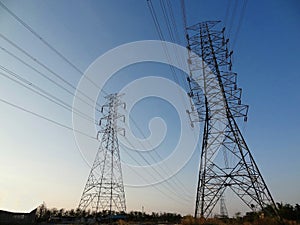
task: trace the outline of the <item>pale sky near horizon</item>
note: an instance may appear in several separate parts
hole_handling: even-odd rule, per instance
[[[300,202],[300,151],[299,147],[300,133],[300,97],[299,90],[300,76],[298,71],[300,44],[300,2],[295,0],[282,1],[248,0],[242,22],[237,36],[243,1],[231,1],[185,0],[188,25],[207,20],[222,20],[228,26],[226,30],[232,44],[235,39],[233,68],[238,74],[238,86],[243,88],[242,102],[250,106],[248,120],[241,128],[248,145],[276,202],[295,204]],[[1,115],[0,120],[0,209],[16,211],[29,211],[44,202],[51,208],[76,208],[81,196],[90,169],[77,149],[73,134],[70,130],[61,127],[0,102]],[[123,44],[135,41],[159,39],[147,5],[147,1],[130,0],[126,1],[71,1],[47,0],[43,1],[31,0],[25,1],[9,0],[1,0],[6,6],[28,24],[40,35],[84,72],[95,59],[111,49]],[[144,207],[146,212],[174,212],[193,215],[194,209],[201,140],[200,144],[190,160],[169,183],[137,188],[125,186],[127,211],[140,210]],[[20,46],[76,87],[81,75],[67,64],[4,10],[0,6],[0,33]],[[0,98],[71,127],[73,114],[0,75]],[[146,135],[149,136],[148,122],[154,117],[161,116],[169,129],[162,147],[167,149],[172,147],[179,134],[176,113],[171,105],[154,99],[144,99],[133,110],[132,115]],[[125,68],[114,76],[106,87],[106,91],[117,90],[132,80],[151,75],[160,76],[174,80],[167,66],[148,64]],[[73,97],[45,80],[0,49],[0,65],[6,67],[47,91],[72,105]],[[57,81],[51,74],[0,37],[0,46],[10,51]],[[179,44],[185,45],[181,14],[180,1],[171,1],[179,35],[181,39]],[[159,1],[152,0],[165,36],[170,42]],[[231,215],[238,211],[244,212],[247,208],[228,197],[227,206]],[[177,178],[184,184],[184,188],[176,186]],[[92,149],[88,156],[92,159],[97,149]],[[124,174],[125,179],[132,179],[133,174]],[[161,153],[163,157],[169,154],[167,150]],[[64,85],[70,92],[75,91]],[[230,6],[226,17],[228,3]]]

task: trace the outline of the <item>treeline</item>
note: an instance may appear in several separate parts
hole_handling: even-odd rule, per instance
[[[298,204],[297,204],[294,206],[293,206],[289,204],[277,203],[277,207],[279,211],[279,215],[283,218],[289,220],[294,220],[300,222],[300,205]]]
[[[195,219],[191,216],[186,216],[182,217],[180,214],[172,213],[158,213],[154,212],[150,213],[150,214],[138,211],[132,211],[128,213],[122,212],[112,212],[111,215],[108,211],[104,211],[96,213],[89,210],[72,209],[68,210],[55,208],[49,209],[44,204],[37,208],[36,219],[37,222],[48,222],[55,218],[105,218],[120,219],[128,221],[137,222],[148,222],[146,221],[157,223],[180,223],[186,225],[207,224],[205,223],[209,221],[210,224],[247,224],[247,222],[250,224],[277,224],[276,214],[274,212],[270,214],[265,214],[262,217],[262,212],[248,212],[243,216],[238,211],[233,218],[211,219],[205,222]],[[300,223],[300,207],[299,203],[294,206],[289,204],[277,203],[278,213],[281,218],[285,221],[292,221]],[[271,206],[270,209],[266,209],[266,211],[272,211]]]
[[[277,203],[278,213],[277,215],[271,206],[266,207],[263,214],[263,211],[255,212],[247,212],[244,216],[239,212],[235,213],[234,217],[230,218],[225,218],[227,217],[220,218],[220,216],[216,216],[215,218],[210,218],[205,220],[197,218],[197,219],[191,216],[184,216],[181,221],[181,225],[293,225],[300,224],[300,204],[293,206],[289,204]]]
[[[274,217],[279,215],[282,219],[290,220],[295,221],[300,221],[300,206],[299,204],[295,204],[295,206],[294,206],[290,204],[276,203],[277,208],[278,210],[278,214],[275,214],[274,210],[269,206],[265,208],[265,212],[267,212],[265,216],[270,217]],[[259,213],[255,213],[251,212],[252,213],[247,213],[246,216],[250,217],[250,218],[254,216],[255,217],[259,216],[257,214]]]
[[[300,222],[300,205],[296,203],[295,207],[290,204],[276,203],[277,208],[279,212],[276,213],[271,206],[266,207],[263,213],[262,211],[256,212],[248,212],[243,216],[242,216],[238,213],[236,213],[234,219],[241,224],[249,222],[255,224],[266,224],[270,225],[275,224],[299,224]]]
[[[150,214],[144,213],[137,211],[132,211],[126,214],[128,222],[129,221],[133,221],[137,222],[142,221],[151,221],[157,223],[161,222],[176,223],[180,223],[182,216],[179,214],[173,213],[169,213],[163,212],[165,213],[159,213],[153,212]]]
[[[69,210],[52,208],[48,209],[45,204],[38,207],[36,214],[36,222],[48,222],[57,218],[101,218],[105,219],[106,218],[112,217],[112,219],[116,218],[116,219],[120,218],[129,221],[139,222],[140,221],[146,221],[158,223],[159,222],[176,223],[180,223],[182,217],[180,214],[172,213],[159,213],[153,212],[150,214],[138,211],[132,211],[128,213],[124,212],[118,212],[112,211],[114,212],[109,213],[109,211],[102,211],[97,213],[93,211],[89,210],[71,209]]]

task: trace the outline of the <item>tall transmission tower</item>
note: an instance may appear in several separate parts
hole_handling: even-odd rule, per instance
[[[232,71],[232,51],[229,52],[228,45],[229,40],[225,38],[224,34],[225,28],[220,30],[217,25],[221,21],[209,21],[196,24],[187,28],[188,49],[190,50],[188,63],[190,71],[190,75],[188,79],[190,88],[190,96],[192,100],[192,110],[189,111],[192,124],[195,122],[204,122],[204,127],[200,167],[196,199],[195,217],[208,217],[227,188],[231,189],[247,206],[254,211],[260,209],[264,210],[268,206],[272,206],[276,213],[276,206],[268,188],[248,147],[237,124],[237,119],[242,117],[246,122],[247,118],[248,106],[241,103],[241,96],[242,90],[237,87],[237,74]],[[203,84],[203,88],[199,86],[199,82]]]
[[[125,119],[124,115],[121,115],[117,112],[119,107],[125,107],[125,103],[120,101],[120,95],[115,94],[111,94],[105,97],[107,99],[107,103],[103,105],[101,110],[105,115],[100,119],[99,124],[101,128],[97,135],[97,138],[101,132],[103,133],[99,148],[97,153],[86,184],[79,204],[78,208],[83,210],[90,209],[95,212],[108,211],[110,216],[114,210],[114,212],[126,212],[125,195],[122,174],[118,139],[117,134],[122,132],[124,136],[124,129],[117,126],[117,121],[121,119],[124,121]],[[106,113],[103,112],[107,109]]]

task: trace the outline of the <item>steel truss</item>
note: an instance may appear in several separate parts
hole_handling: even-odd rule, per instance
[[[120,132],[124,132],[124,129],[117,127],[117,121],[120,119],[125,119],[123,115],[118,114],[118,108],[121,106],[125,108],[125,104],[121,102],[117,94],[113,94],[106,96],[107,102],[100,110],[106,115],[99,120],[99,125],[104,128],[99,131],[97,137],[101,133],[103,133],[100,145],[81,198],[78,208],[82,210],[90,209],[95,212],[108,211],[110,215],[114,212],[125,212],[126,210],[124,186],[123,185],[122,171],[120,159],[119,146],[117,134]],[[105,108],[108,113],[104,113]]]
[[[227,208],[225,203],[225,199],[224,194],[222,197],[221,195],[220,202],[220,217],[223,218],[228,218],[228,213]]]
[[[220,21],[210,21],[197,24],[187,28],[188,34],[189,63],[190,75],[188,79],[190,87],[190,96],[192,100],[192,110],[189,112],[192,124],[195,122],[204,122],[204,128],[200,167],[197,191],[195,213],[195,217],[207,217],[211,215],[213,209],[223,194],[226,188],[230,188],[251,210],[264,209],[268,206],[272,206],[276,210],[275,203],[242,135],[237,123],[236,119],[241,117],[247,120],[248,106],[241,103],[241,97],[242,89],[237,87],[237,74],[232,71],[232,62],[231,58],[232,54],[228,49],[228,39],[226,39],[224,34],[225,28],[218,30],[217,25]]]

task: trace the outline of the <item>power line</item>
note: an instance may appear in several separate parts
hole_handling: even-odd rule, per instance
[[[77,72],[82,73],[83,73],[81,70],[59,51],[48,42],[40,35],[35,31],[34,30],[31,26],[26,23],[19,17],[9,9],[0,1],[0,6],[4,9],[21,24],[27,29],[35,36],[40,40],[48,47],[52,50],[58,55],[65,61],[74,68]],[[26,55],[36,62],[41,63],[36,59],[33,57],[23,49],[22,49],[3,35],[1,35],[3,39],[4,38],[7,41]],[[24,63],[26,64],[24,65],[30,66],[30,65],[26,63],[15,55],[13,55],[3,48],[1,49],[5,50],[8,53],[16,58],[20,61]],[[31,66],[30,68],[34,69],[36,72],[40,72]],[[72,87],[71,83],[70,85],[67,81],[63,81],[66,83],[70,86]],[[101,90],[103,93],[107,95],[107,93],[103,90]],[[40,66],[43,66],[45,69],[45,65],[44,64]],[[73,90],[75,88],[73,85]],[[136,126],[138,125],[135,122]],[[163,36],[162,39],[164,39]],[[47,77],[45,76],[44,76],[45,78]],[[53,70],[52,73],[53,75]]]
[[[180,4],[181,6],[182,16],[183,24],[183,28],[186,39],[188,35],[187,31],[186,27],[187,29],[187,24],[186,9],[184,0],[181,0]],[[188,44],[187,42],[186,45]]]
[[[181,203],[183,202],[179,202],[177,199],[176,199],[172,197],[172,196],[167,193],[163,191],[155,185],[150,186],[153,188],[154,188],[162,194],[164,195],[162,196],[166,196],[170,199],[176,202]],[[148,183],[149,181],[143,176],[142,176],[135,170],[130,167],[127,167],[146,182]],[[125,148],[126,153],[139,165],[141,166],[141,164],[133,157],[126,151],[126,150]],[[184,202],[182,203],[188,205],[187,203]]]
[[[26,23],[19,17],[15,14],[0,1],[0,6],[4,9],[13,17],[21,24],[27,29],[42,42],[53,51],[58,55],[67,63],[78,72],[78,73],[83,74],[83,71],[82,71],[68,59],[60,52],[55,48],[48,42],[35,31],[34,30],[33,28]]]
[[[165,39],[160,26],[159,21],[152,3],[151,0],[148,0],[148,6],[157,31],[160,39],[163,41],[165,41]],[[160,1],[161,7],[162,7],[164,16],[169,33],[171,39],[174,43],[176,42],[172,30],[170,23],[170,20],[167,13],[166,8],[166,7],[163,1]],[[179,80],[178,80],[176,72],[172,66],[170,64],[169,66],[170,68],[173,76],[177,83],[179,84]],[[170,62],[170,57],[165,45],[166,44],[163,44],[163,48],[168,61]],[[134,122],[139,131],[145,139],[146,139],[145,135],[143,133],[140,128],[138,128],[137,124]],[[177,62],[179,63],[178,51],[174,51],[176,52]],[[185,189],[183,184],[182,181],[180,186],[179,184],[178,186],[183,188],[184,189]],[[159,157],[161,159],[163,158],[155,151],[155,152]],[[172,24],[176,27],[174,19],[173,21]],[[184,102],[185,107],[187,107],[186,104],[182,98],[183,104]],[[179,183],[180,183],[180,182],[176,176],[175,177]],[[153,159],[153,156],[149,153],[152,159]],[[174,14],[173,17],[171,15],[171,18],[175,19],[174,18]],[[177,37],[179,36],[177,31]],[[131,120],[134,121],[134,120],[130,117]],[[175,34],[176,36],[176,32],[175,30]],[[187,191],[185,190],[184,190],[185,192]]]
[[[240,17],[238,21],[237,29],[232,42],[232,49],[234,49],[235,45],[236,44],[238,35],[239,35],[240,29],[242,25],[244,18],[247,5],[247,2],[249,1],[245,0],[243,2],[243,3],[241,11]]]
[[[47,92],[46,92],[32,83],[30,82],[13,72],[8,70],[7,68],[3,67],[0,64],[0,68],[5,71],[7,72],[28,85],[29,85],[37,89],[47,95],[51,97],[50,98],[44,95],[42,95],[38,92],[34,91],[28,87],[27,88],[35,93],[40,95],[57,104],[71,111],[71,106],[64,102]],[[141,131],[137,124],[133,119],[131,116],[132,121],[134,121],[135,126]],[[40,72],[39,71],[32,67],[30,68],[34,69],[36,72]],[[84,114],[85,117],[92,118],[85,114]],[[4,50],[8,53],[10,53],[3,48],[1,49]],[[74,109],[74,111],[77,115],[76,109]],[[97,124],[94,120],[93,122],[96,124]],[[59,103],[55,101],[59,101],[60,103]],[[16,57],[18,56],[12,55]],[[29,66],[31,65],[25,64]],[[17,59],[21,60],[20,58]],[[22,61],[22,62],[26,63],[23,61]],[[61,102],[63,104],[60,104]],[[52,99],[54,98],[55,100]],[[81,113],[80,110],[79,112]],[[149,161],[148,163],[150,164]]]
[[[172,8],[172,6],[169,0],[166,1],[160,0],[160,3],[165,21],[168,28],[169,34],[173,42],[176,42],[176,38],[177,39],[177,43],[180,43],[180,40],[176,24],[174,14]],[[187,24],[186,20],[185,9],[184,0],[183,2],[182,0],[181,5],[183,12],[183,22],[185,26]],[[179,55],[180,54],[176,51],[177,60],[179,63],[178,55],[180,56],[181,61],[182,65],[184,64],[184,60],[185,60],[182,55]],[[188,89],[187,84],[185,79],[183,79],[183,84],[185,85],[186,89]],[[180,77],[186,77],[186,75],[182,70],[181,72],[182,76]],[[184,187],[184,184],[179,180],[178,180],[176,176],[175,177],[180,184]],[[170,19],[167,12],[167,8],[169,9]],[[187,109],[187,106],[184,101],[185,108],[186,107]],[[167,6],[166,8],[165,2],[166,2],[168,7]],[[172,31],[173,29],[174,31],[174,35]],[[187,30],[185,29],[184,29],[185,31]],[[154,14],[155,16],[155,11]]]
[[[175,31],[175,36],[177,36],[177,41],[180,42],[179,37],[177,30],[173,12],[170,4],[168,1],[168,6],[170,10],[171,18],[172,19],[169,19],[169,18],[164,1],[161,0],[160,3],[164,17],[171,41],[176,42],[175,39],[173,32],[171,27],[173,24]],[[147,3],[148,3],[148,7],[155,25],[158,34],[160,39],[165,42],[165,40],[158,18],[151,0],[148,0]],[[172,66],[170,64],[170,68],[173,76],[177,83],[179,83],[176,72]],[[170,63],[170,58],[167,50],[165,45],[163,43],[163,48],[167,57],[167,58]],[[187,108],[186,102],[183,100],[182,93],[181,95],[182,101],[184,106]],[[179,63],[178,51],[174,51],[176,52],[177,62]],[[182,187],[184,187],[183,183],[175,177],[178,182],[182,184]],[[186,84],[183,80],[183,84],[185,84],[186,86]],[[183,76],[182,77],[185,75],[182,71]],[[170,20],[171,21],[172,25],[170,24]],[[144,138],[146,137],[143,134]],[[159,155],[160,159],[162,158]],[[154,152],[158,154],[156,151]],[[182,60],[182,55],[181,58]]]
[[[35,58],[19,46],[10,40],[2,34],[0,34],[1,37],[16,48],[27,56],[35,62],[36,62],[51,73],[53,74],[65,83],[72,87],[74,90],[75,88],[75,87],[67,81],[62,78],[61,77],[61,76],[57,74],[44,64],[39,61],[39,60]],[[69,94],[74,95],[74,94],[64,87],[58,83],[54,81],[50,78],[45,75],[35,68],[11,52],[6,49],[2,47],[0,47],[0,48],[8,54],[16,59],[36,72],[45,78],[61,88],[69,93]],[[38,36],[39,36],[36,32],[34,33]],[[86,103],[89,105],[90,105],[89,103],[85,102]],[[28,25],[25,27],[29,27],[29,25]],[[23,23],[21,24],[26,24],[24,23]]]
[[[172,42],[180,44],[180,40],[177,28],[176,23],[173,12],[172,7],[172,6],[169,1],[166,1],[160,0],[160,3],[165,21],[167,28],[168,32]],[[183,68],[184,62],[184,60],[183,55],[179,54],[178,49],[174,47],[174,49],[173,47],[175,53],[176,59],[179,65],[181,65]],[[181,76],[179,76],[181,79],[181,81],[186,90],[188,89],[187,82],[186,84],[186,79],[183,78],[187,76],[186,75],[181,69],[180,72]],[[177,75],[176,70],[174,75],[177,77]],[[166,7],[165,2],[166,2],[168,7]],[[166,9],[168,8],[169,10]],[[169,15],[170,13],[170,17]],[[174,33],[173,31],[174,29]]]
[[[41,66],[53,75],[73,89],[76,90],[76,87],[65,79],[60,75],[55,72],[43,63],[36,58],[34,57],[22,48],[5,36],[4,35],[0,33],[0,37],[2,38],[16,48],[28,57],[39,65]],[[90,98],[90,97],[80,90],[77,90],[77,91],[88,99],[93,103],[94,103],[93,99]],[[40,72],[39,74],[41,74]],[[3,48],[2,49],[3,51]]]
[[[233,9],[230,20],[229,24],[228,28],[229,27],[228,37],[229,36],[230,36],[233,25],[234,18],[236,14],[237,4],[238,6],[238,0],[235,0],[234,6]]]
[[[28,85],[29,85],[37,89],[47,95],[51,97],[50,98],[38,92],[31,89],[25,85],[18,82],[17,83],[23,86],[37,94],[44,97],[53,102],[69,110],[70,110],[71,105],[70,107],[67,103],[63,102],[49,93],[36,86],[32,83],[28,81],[20,76],[11,71],[10,71],[4,67],[0,66],[1,69],[9,73],[15,77]],[[2,50],[9,54],[22,63],[41,75],[45,78],[51,81],[55,82],[55,84],[67,91],[69,92],[67,93],[73,94],[73,93],[69,91],[58,83],[49,78],[38,70],[24,61],[14,54],[5,49],[6,48],[1,47]],[[61,104],[56,101],[59,101],[63,104]],[[15,80],[11,79],[12,80],[16,82]],[[136,126],[138,125],[135,122]],[[1,74],[5,76],[3,73]],[[74,112],[77,114],[79,113]],[[55,98],[55,100],[52,99]],[[36,61],[38,60],[33,60]]]
[[[152,168],[150,162],[146,159],[144,155],[138,151],[137,150],[138,155],[148,164],[146,165],[149,165],[152,170],[157,173],[160,177],[160,178],[164,179],[164,176],[158,171],[153,167]],[[131,145],[132,149],[136,149],[135,148],[132,143],[131,143],[127,137],[124,137],[127,142]],[[166,184],[170,185],[174,190],[174,186],[168,182],[170,181],[168,180],[166,180]],[[147,152],[150,156],[152,159],[152,160],[156,161],[155,160],[151,154]],[[177,194],[179,193],[174,192],[171,188],[171,190],[173,193]],[[140,162],[139,165],[141,166]],[[143,146],[144,148],[146,147],[144,146]]]
[[[151,165],[149,161],[138,151],[137,152],[140,156],[150,167],[154,172],[160,176],[160,178],[164,179],[164,176],[157,170],[153,167],[151,167]],[[174,192],[174,186],[170,184],[168,180],[164,180],[166,181],[161,183],[163,185],[164,185],[168,184],[171,188],[172,189],[168,188],[166,188],[170,191],[176,194],[177,195],[179,194],[176,192]],[[131,143],[127,137],[124,137],[124,138],[130,146],[134,149],[135,149],[134,145]],[[129,154],[132,159],[140,166],[142,166],[142,164],[140,163],[133,157]],[[183,198],[182,200],[189,202],[189,200]],[[155,177],[150,173],[153,179],[154,178],[155,180]],[[124,149],[126,149],[125,147]],[[167,187],[166,185],[165,187]]]
[[[170,16],[170,20],[173,28],[174,29],[174,33],[177,40],[178,44],[180,44],[180,37],[177,27],[175,17],[173,12],[173,8],[171,3],[170,0],[167,0],[166,3],[167,3],[167,7],[164,8],[169,9]]]
[[[25,79],[20,77],[20,76],[0,65],[0,69],[1,69],[18,79],[19,80],[15,80],[5,74],[1,72],[0,73],[3,76],[13,81],[39,95],[63,107],[64,108],[69,110],[71,106],[70,106],[66,103],[62,101],[60,101],[62,104],[53,100],[54,97],[56,101],[60,100],[58,99],[54,96],[46,92],[35,85],[29,81]],[[30,111],[24,108],[8,102],[2,99],[1,101],[14,107],[31,114],[39,117],[55,124],[68,129],[82,134],[86,136],[90,137],[92,137],[80,131],[78,131],[72,128],[53,120],[45,117],[32,111]],[[31,89],[29,86],[33,87],[42,92],[46,94],[46,95],[43,94],[39,92],[34,89]],[[134,158],[135,162],[137,162],[134,157],[133,157],[128,153],[133,160]],[[132,144],[131,144],[128,139],[126,139],[128,143],[130,143],[132,146],[134,148]],[[148,161],[144,158],[145,161],[150,165],[149,161]],[[30,86],[25,85],[24,84],[25,83]],[[69,106],[69,108],[65,106],[65,105]],[[95,138],[93,137],[93,139],[97,139]],[[140,162],[139,165],[141,165]],[[156,172],[160,173],[157,171],[156,171]]]
[[[172,181],[174,183],[176,187],[180,187],[182,192],[187,193],[189,192],[183,183],[175,176],[173,176],[175,180],[169,179],[170,183]],[[150,166],[151,166],[148,160],[145,160],[145,159],[142,153],[138,152],[139,156]],[[142,130],[137,126],[136,126],[140,133],[143,137],[145,140],[146,138],[146,137]],[[158,156],[159,160],[163,160],[163,159],[160,154],[156,151],[153,152]],[[155,163],[156,160],[152,155],[151,153],[147,152],[146,152],[151,158]],[[147,142],[151,149],[155,149],[153,147],[147,139]],[[143,142],[139,141],[140,145],[145,149],[147,148],[141,143]],[[166,166],[166,170],[167,168],[169,172],[171,171],[170,168]],[[160,169],[161,168],[163,172],[164,170],[160,165]],[[163,178],[162,176],[161,174],[161,178]],[[135,121],[132,122],[135,123]],[[176,179],[177,183],[175,181]],[[187,197],[192,197],[190,196],[189,196]]]
[[[54,52],[68,64],[79,73],[82,74],[84,73],[74,64],[66,57],[59,51],[48,42],[41,36],[30,26],[26,23],[19,17],[10,10],[1,2],[0,1],[0,6],[4,9],[22,25],[27,29],[36,37],[49,48]],[[3,35],[1,33],[1,37],[7,41],[30,58],[49,72],[51,73],[58,78],[63,82],[69,86],[76,90],[76,88],[70,83],[52,70],[44,64],[40,62],[40,61],[33,57],[28,53],[24,50],[15,44]],[[87,79],[91,82],[97,87],[99,88],[100,87],[93,82],[93,81],[88,78],[85,79]],[[92,100],[82,92],[80,93],[83,95],[90,100]],[[100,90],[105,94],[107,94],[104,90]],[[35,69],[36,73],[37,72],[39,71]],[[35,68],[31,66],[32,69]],[[31,65],[27,64],[28,65],[30,66]]]
[[[34,67],[28,63],[23,60],[19,57],[13,53],[9,51],[3,47],[0,46],[0,49],[4,51],[6,53],[20,62],[24,65],[31,69],[41,76],[46,79],[60,88],[65,91],[72,96],[75,97],[75,94],[69,90],[59,83],[54,80],[50,78],[39,70]],[[76,96],[78,99],[87,105],[93,108],[94,108],[94,106],[86,101],[82,98],[80,96]],[[101,111],[100,109],[96,108],[97,111]]]
[[[228,1],[228,3],[226,9],[224,20],[224,26],[227,27],[227,22],[229,15],[229,13],[231,6],[232,1]]]
[[[85,73],[80,69],[66,57],[52,45],[47,41],[40,35],[29,25],[23,20],[14,13],[0,1],[0,6],[5,10],[22,25],[28,30],[37,38],[62,59],[74,69],[81,75],[82,75]],[[89,80],[92,84],[98,88],[100,88],[97,84],[88,77],[84,77],[85,79]],[[100,91],[107,95],[107,93],[103,90]]]
[[[140,127],[138,127],[136,122],[133,120],[131,116],[129,118],[131,119],[134,125],[135,125],[139,132],[147,142],[151,149],[154,149],[150,142],[147,140],[146,136]],[[174,175],[174,179],[178,181],[177,182],[181,185],[177,185],[177,186],[182,188],[182,192],[183,191],[187,193],[189,192],[183,183],[175,176]],[[156,151],[153,152],[158,156],[158,157],[160,160],[164,160],[163,159],[160,154]],[[155,160],[151,154],[152,153],[148,153],[153,160],[155,161]],[[146,149],[144,145],[139,141],[139,142],[142,146],[143,147]],[[169,167],[165,167],[169,170],[170,172],[170,168]],[[130,116],[129,112],[128,113]],[[140,152],[139,154],[141,154]],[[174,180],[173,182],[175,182]]]
[[[170,65],[170,61],[171,62],[169,53],[164,42],[165,40],[158,18],[153,5],[151,1],[152,0],[147,0],[148,6],[148,8],[152,17],[154,23],[158,34],[160,39],[162,42],[162,46],[168,62],[169,62],[169,67],[173,76],[174,79],[179,85],[180,83],[177,76],[175,69]],[[187,106],[181,93],[179,89],[178,90],[181,95],[181,101],[182,101],[184,106],[187,108]]]
[[[96,138],[79,130],[74,129],[66,125],[49,118],[41,115],[39,114],[22,107],[5,100],[1,98],[0,99],[1,102],[6,104],[12,107],[20,110],[27,113],[35,116],[39,118],[43,119],[56,125],[64,128],[78,133],[90,138],[94,140],[98,140]]]
[[[96,120],[95,122],[94,119],[82,112],[77,109],[72,107],[72,106],[53,95],[46,91],[29,81],[19,75],[0,65],[0,69],[1,69],[17,79],[18,80],[16,80],[1,72],[0,73],[1,75],[14,82],[22,86],[36,94],[41,96],[54,103],[66,109],[71,112],[72,112],[72,108],[74,113],[87,120],[97,125],[98,125]]]

